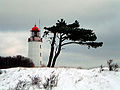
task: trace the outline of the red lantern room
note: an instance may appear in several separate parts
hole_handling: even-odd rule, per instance
[[[39,28],[36,26],[36,23],[35,25],[32,29],[31,31],[33,32],[34,31],[40,32]]]
[[[31,36],[28,40],[28,42],[33,41],[38,41],[42,42],[42,39],[40,35],[40,31],[38,27],[35,25],[37,24],[35,24],[31,31]]]

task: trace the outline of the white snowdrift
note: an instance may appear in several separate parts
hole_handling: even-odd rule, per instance
[[[2,74],[0,74],[0,90],[120,90],[120,71],[117,72],[113,71],[109,71],[106,69],[100,73],[100,72],[99,68],[96,68],[88,70],[83,69],[67,68],[13,68],[9,69],[2,69]]]

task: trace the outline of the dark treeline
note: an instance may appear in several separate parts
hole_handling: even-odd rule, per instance
[[[8,56],[10,57],[4,57],[0,56],[0,69],[10,68],[15,67],[34,67],[34,64],[29,58],[21,56],[22,55],[18,55],[16,56],[12,56],[14,57]]]

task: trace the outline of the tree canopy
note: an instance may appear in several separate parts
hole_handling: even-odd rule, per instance
[[[55,65],[56,60],[59,55],[61,51],[63,46],[70,44],[73,44],[84,45],[88,46],[88,48],[92,47],[93,48],[101,47],[103,44],[103,42],[95,42],[97,38],[97,37],[93,31],[93,30],[81,28],[79,28],[80,26],[78,21],[77,20],[73,23],[72,24],[68,24],[64,21],[66,20],[60,19],[62,20],[58,20],[58,21],[55,26],[54,24],[52,27],[44,27],[45,31],[43,36],[47,36],[46,37],[50,36],[50,33],[53,35],[50,37],[49,38],[51,42],[50,45],[51,43],[51,47],[50,54],[48,64],[47,66],[50,67],[54,67]]]

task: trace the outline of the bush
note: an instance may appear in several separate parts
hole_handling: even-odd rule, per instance
[[[118,69],[119,67],[117,63],[115,64],[113,63],[113,59],[112,61],[111,59],[107,61],[108,67],[110,72],[111,71],[117,71],[117,67]]]
[[[55,87],[57,86],[58,80],[58,75],[56,75],[53,73],[49,76],[51,77],[45,77],[45,81],[43,80],[38,76],[31,76],[33,77],[29,76],[31,80],[32,81],[23,81],[19,80],[19,81],[14,89],[10,89],[13,90],[30,90],[30,87],[34,89],[31,90],[37,90],[35,89],[39,90],[43,89],[41,90],[51,90]]]
[[[15,89],[16,90],[24,90],[25,87],[27,82],[23,81],[19,81]]]
[[[29,58],[21,56],[22,55],[16,55],[18,56],[9,57],[11,56],[7,57],[0,57],[0,69],[8,68],[17,67],[34,67],[34,64]]]
[[[46,90],[52,90],[52,88],[57,86],[58,80],[58,75],[55,75],[53,72],[48,79],[47,77],[46,80],[46,81],[43,85]]]
[[[104,71],[103,66],[102,64],[100,67],[100,72]]]

